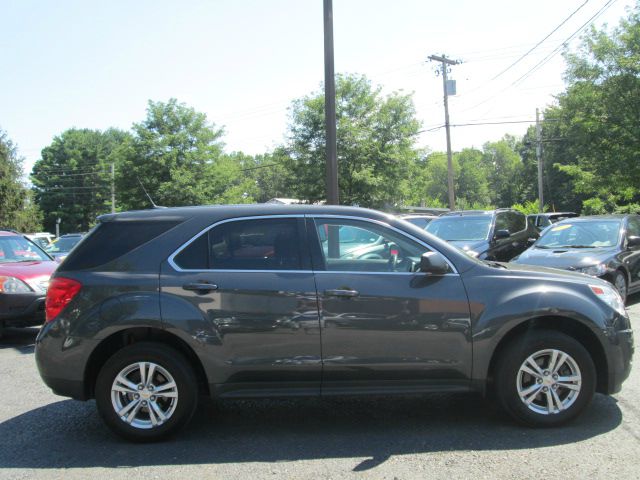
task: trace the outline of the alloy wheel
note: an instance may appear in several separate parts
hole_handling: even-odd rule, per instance
[[[582,376],[577,363],[569,354],[557,349],[546,349],[538,351],[527,357],[518,370],[516,382],[517,391],[521,401],[533,412],[544,415],[558,414],[568,409],[576,400],[580,393],[582,385]]]
[[[175,411],[178,401],[178,388],[173,376],[164,368],[156,363],[148,362],[136,362],[122,369],[115,378],[111,387],[111,401],[114,411],[121,420],[135,428],[142,429],[151,429],[161,426],[169,420]]]

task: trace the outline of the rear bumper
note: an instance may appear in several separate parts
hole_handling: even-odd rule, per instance
[[[90,356],[98,342],[95,340],[91,340],[65,335],[63,329],[54,321],[43,326],[38,335],[35,348],[35,361],[41,377],[46,385],[52,389],[55,394],[80,400],[87,400],[89,391],[85,382],[85,370],[88,364]]]
[[[0,324],[6,327],[22,327],[40,325],[44,322],[44,309],[45,295],[41,294],[28,294],[0,294]]]

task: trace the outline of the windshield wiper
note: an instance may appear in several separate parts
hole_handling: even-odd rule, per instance
[[[599,247],[592,245],[562,245],[564,246],[556,247],[557,248],[599,248]]]
[[[500,263],[494,261],[490,261],[484,260],[485,264],[497,268],[502,268],[506,269],[508,268],[504,265]]]

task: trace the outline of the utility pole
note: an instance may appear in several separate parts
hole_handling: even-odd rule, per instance
[[[536,108],[536,155],[537,159],[538,179],[539,207],[539,212],[543,213],[544,209],[543,186],[543,171],[542,148],[542,129],[539,116],[539,110],[540,109]]]
[[[337,157],[336,128],[335,88],[334,59],[333,22],[332,4],[332,0],[323,0],[324,18],[324,55],[325,77],[325,117],[326,139],[326,180],[327,204],[331,204],[335,205],[339,204],[338,176]]]
[[[454,210],[455,206],[455,196],[454,192],[452,155],[450,133],[450,125],[448,107],[448,96],[449,94],[447,86],[447,69],[449,65],[455,65],[461,63],[460,61],[450,60],[444,54],[440,56],[432,55],[427,58],[432,61],[436,61],[441,63],[441,70],[443,81],[444,107],[445,111],[445,123],[447,147],[448,186],[449,209]]]
[[[111,209],[112,213],[115,213],[115,167],[113,161],[110,166],[111,168]]]

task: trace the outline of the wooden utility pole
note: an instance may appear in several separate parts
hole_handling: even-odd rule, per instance
[[[448,66],[458,64],[462,62],[448,59],[444,54],[440,56],[432,55],[427,58],[432,61],[436,61],[441,63],[441,70],[443,81],[444,107],[445,111],[445,122],[447,149],[448,185],[448,192],[449,208],[454,211],[455,207],[454,178],[453,170],[451,144],[450,133],[450,125],[448,107],[448,102],[447,73]]]
[[[333,23],[332,0],[324,0],[324,55],[325,77],[325,117],[326,139],[326,182],[327,204],[339,205],[339,200],[337,156],[336,124],[335,89],[334,60]]]
[[[540,120],[539,115],[539,110],[540,109],[536,108],[536,155],[537,159],[538,181],[539,205],[539,212],[543,214],[544,208],[543,181],[543,171],[542,148],[542,133]]]

